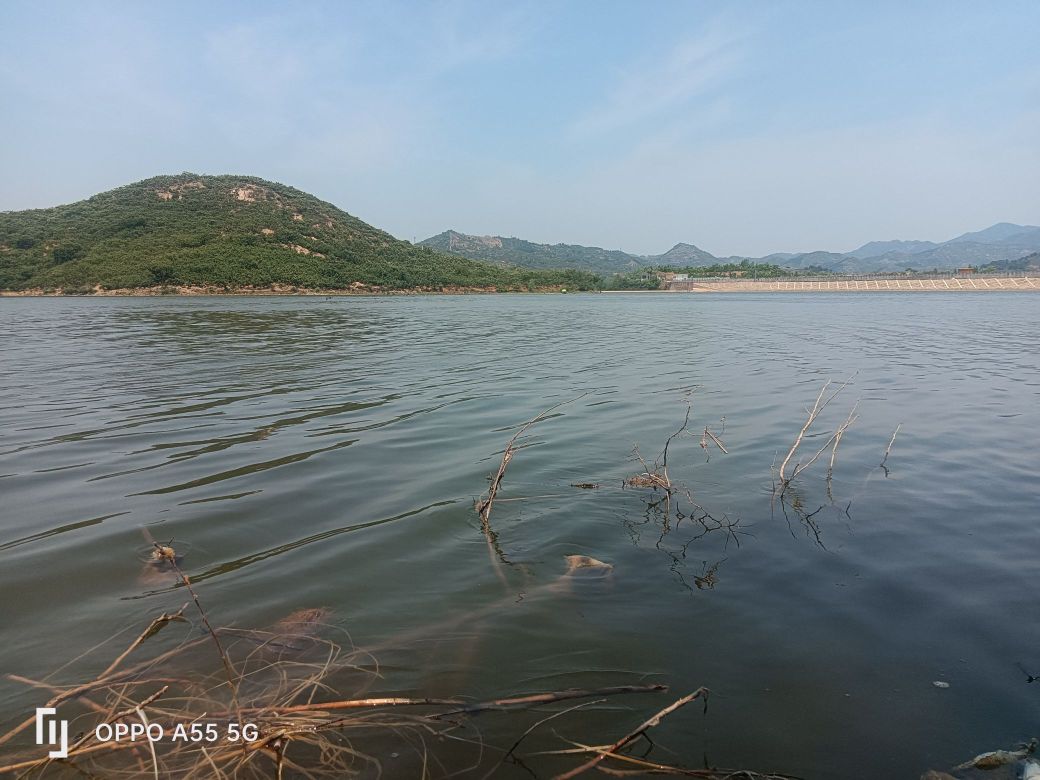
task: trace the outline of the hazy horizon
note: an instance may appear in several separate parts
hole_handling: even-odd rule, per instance
[[[775,252],[850,251],[872,240],[944,240],[1000,222],[1039,223],[1035,185],[1040,178],[1040,57],[1031,38],[1040,23],[1040,6],[1023,2],[984,7],[943,2],[863,8],[805,3],[736,3],[710,10],[679,3],[637,4],[515,4],[500,8],[460,1],[428,6],[318,3],[292,9],[269,3],[156,7],[9,2],[0,7],[0,94],[11,110],[1,152],[0,210],[49,207],[166,172],[241,173],[279,181],[314,194],[403,239],[421,240],[446,230],[603,247],[643,255],[659,254],[681,241],[718,255],[760,256]]]

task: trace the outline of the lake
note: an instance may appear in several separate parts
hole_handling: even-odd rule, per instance
[[[675,699],[704,685],[712,691],[706,715],[697,701],[654,727],[649,761],[770,771],[811,778],[912,778],[1040,735],[1040,634],[1040,460],[1040,298],[1027,294],[838,294],[594,295],[68,299],[0,299],[0,671],[67,685],[96,676],[155,616],[190,600],[177,578],[155,576],[144,531],[173,545],[214,625],[263,628],[302,608],[321,608],[326,629],[370,651],[380,666],[365,695],[489,698],[571,688],[663,683],[669,692],[612,697],[544,723],[523,740],[519,755],[613,742]],[[483,743],[440,737],[422,748],[381,733],[368,744],[387,776],[419,776],[425,749],[430,775],[531,777],[502,754],[530,725],[572,703],[531,712],[485,714],[458,732]],[[828,480],[829,450],[791,482],[781,502],[774,494],[775,473],[825,381],[849,382],[812,426],[793,462],[809,460],[859,402]],[[681,424],[690,403],[689,431],[669,444],[669,477],[689,490],[661,503],[662,493],[623,484],[643,469],[632,448],[651,463]],[[489,518],[498,550],[491,550],[474,507],[520,424],[565,401],[520,438]],[[50,695],[6,678],[0,681],[2,731],[27,717]],[[191,625],[170,625],[154,641],[159,649],[204,634],[192,606]],[[578,765],[580,756],[524,758],[537,777]],[[589,556],[610,565],[567,571],[571,555]]]

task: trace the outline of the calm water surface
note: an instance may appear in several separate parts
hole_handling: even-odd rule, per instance
[[[656,728],[654,759],[780,771],[812,778],[913,777],[1040,734],[1040,690],[1019,667],[1040,675],[1040,460],[1040,297],[994,293],[746,296],[606,295],[393,298],[19,299],[0,300],[0,670],[40,678],[119,631],[130,633],[184,601],[183,589],[142,579],[143,528],[176,544],[215,622],[262,627],[301,607],[326,607],[357,644],[386,647],[373,693],[486,697],[572,687],[664,681],[672,693],[620,699],[561,718],[524,743],[531,750],[613,741],[676,696],[705,684],[714,692],[707,716],[690,706]],[[672,442],[669,467],[713,516],[737,523],[735,536],[664,518],[647,493],[620,486],[637,469],[632,446],[651,458],[682,419],[689,387],[694,431],[710,424],[730,452],[705,454],[697,435]],[[859,418],[842,441],[828,495],[825,461],[814,464],[782,507],[771,501],[771,466],[790,444],[822,383],[856,374],[804,447],[813,452],[859,400]],[[514,428],[549,405],[580,396],[531,431],[511,464],[492,521],[506,559],[507,588],[497,578],[473,507]],[[25,717],[41,696],[3,679],[0,712],[8,725]],[[588,554],[615,566],[609,577],[561,580],[567,554]],[[480,724],[487,743],[509,746],[532,720],[497,716]],[[390,776],[416,770],[405,753],[384,759]],[[462,766],[463,747],[443,744],[444,771]],[[878,465],[895,427],[902,423],[884,472]]]

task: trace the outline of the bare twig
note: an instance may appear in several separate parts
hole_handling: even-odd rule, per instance
[[[581,774],[597,766],[607,755],[616,753],[651,728],[659,724],[663,718],[694,700],[700,698],[704,701],[706,710],[708,697],[710,693],[707,688],[702,687],[679,699],[657,713],[638,727],[614,743],[603,752],[599,752],[585,763],[578,767],[562,774],[556,776],[555,780],[568,780]]]
[[[667,686],[659,684],[618,686],[595,689],[573,689],[497,699],[481,702],[471,702],[456,698],[418,698],[380,697],[323,702],[316,702],[279,708],[278,713],[283,715],[289,713],[410,706],[447,706],[455,708],[444,713],[439,713],[438,717],[456,714],[470,714],[491,710],[500,710],[584,698],[639,693],[658,693],[667,691]],[[264,708],[243,708],[242,713],[250,713]],[[211,713],[213,717],[218,717],[229,713]]]
[[[820,457],[828,448],[832,448],[832,464],[835,454],[837,443],[844,434],[849,426],[859,417],[855,413],[857,408],[855,405],[846,419],[817,452],[807,461],[803,464],[798,464],[792,474],[790,479],[793,479],[800,473],[806,469]]]
[[[514,753],[523,741],[528,736],[539,727],[552,720],[567,714],[581,708],[605,702],[604,698],[590,701],[583,702],[551,714],[537,721],[526,729],[515,741],[503,756],[501,760],[484,776],[484,780],[486,780],[495,774],[501,765],[514,756]]]
[[[793,479],[815,461],[832,443],[835,436],[830,437],[821,449],[806,463],[796,463],[789,477],[787,473],[787,467],[796,454],[810,428],[830,402],[852,381],[853,376],[848,379],[828,396],[827,391],[832,383],[829,379],[821,389],[811,409],[807,410],[807,418],[795,439],[787,454],[782,461],[779,468],[780,492],[784,492]],[[842,434],[855,418],[851,413],[845,424],[839,429]]]
[[[169,545],[161,545],[153,541],[157,556],[169,564],[176,572],[192,598],[204,624],[218,651],[225,669],[234,709],[239,711],[238,696],[238,677],[224,647],[212,626],[195,590],[192,586],[190,580],[177,563],[175,551]]]
[[[151,755],[153,766],[153,772],[154,780],[158,780],[159,774],[158,761],[153,741],[148,738],[147,743]],[[144,727],[147,733],[150,724],[141,706],[137,706],[136,712]]]
[[[822,410],[821,403],[822,405],[824,395],[831,383],[829,379],[821,389],[812,408],[808,413],[806,421],[801,428],[787,454],[781,463],[779,469],[779,474],[781,483],[785,484],[789,481],[786,476],[786,469],[787,465],[794,456],[808,430]]]
[[[723,453],[728,454],[728,451],[720,439],[706,426],[704,430],[704,433]]]
[[[880,466],[885,472],[886,478],[889,472],[886,466],[887,460],[889,456],[895,440],[901,428],[902,423],[897,425],[887,446],[882,460]]]
[[[132,652],[145,641],[159,631],[171,621],[186,622],[183,613],[188,604],[183,604],[176,613],[170,614],[164,612],[153,620],[149,626],[135,639],[133,643],[110,664],[98,677],[104,678],[111,674],[120,663]]]
[[[678,775],[699,778],[703,780],[800,780],[794,776],[772,773],[761,773],[750,770],[721,768],[707,769],[692,769],[650,761],[646,759],[619,753],[608,753],[608,746],[595,746],[587,745],[571,740],[567,741],[576,748],[556,751],[545,751],[536,755],[563,755],[581,753],[598,753],[608,758],[640,767],[642,769],[628,770],[602,766],[596,767],[600,772],[617,777],[644,777],[648,774]]]
[[[95,736],[94,730],[88,732],[76,742],[69,746],[67,750],[68,758],[73,758],[80,754],[93,752],[97,750],[129,748],[133,748],[137,745],[124,743],[106,742],[87,747],[83,746]],[[140,702],[127,709],[121,711],[102,722],[111,724],[130,716],[142,710],[165,693],[169,686],[164,686]],[[50,764],[53,759],[46,757],[37,759],[21,762],[0,767],[0,775],[8,772],[31,768],[37,766]]]

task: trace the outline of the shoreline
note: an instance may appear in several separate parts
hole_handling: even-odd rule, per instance
[[[245,287],[230,289],[215,286],[189,285],[105,289],[98,286],[89,291],[78,290],[68,292],[38,288],[23,290],[0,290],[0,297],[79,297],[86,298],[109,297],[233,297],[286,296],[313,297],[452,295],[531,294],[560,293],[560,288],[540,288],[533,290],[502,290],[492,287],[473,287],[415,288],[393,289],[358,284],[349,288],[320,290],[277,285],[269,287]]]
[[[726,280],[673,282],[666,288],[658,290],[623,290],[567,291],[572,294],[585,293],[609,294],[744,293],[837,292],[1040,292],[1040,277],[1000,277],[988,278],[979,276],[930,279],[904,279],[892,278],[848,280]],[[357,283],[349,288],[318,290],[279,285],[268,287],[244,287],[232,289],[208,285],[191,285],[104,289],[97,285],[90,291],[45,290],[41,288],[23,290],[0,290],[0,298],[41,297],[260,297],[287,296],[314,297],[401,296],[439,295],[562,294],[564,287],[549,287],[530,290],[501,290],[494,287],[462,287],[389,289]]]

